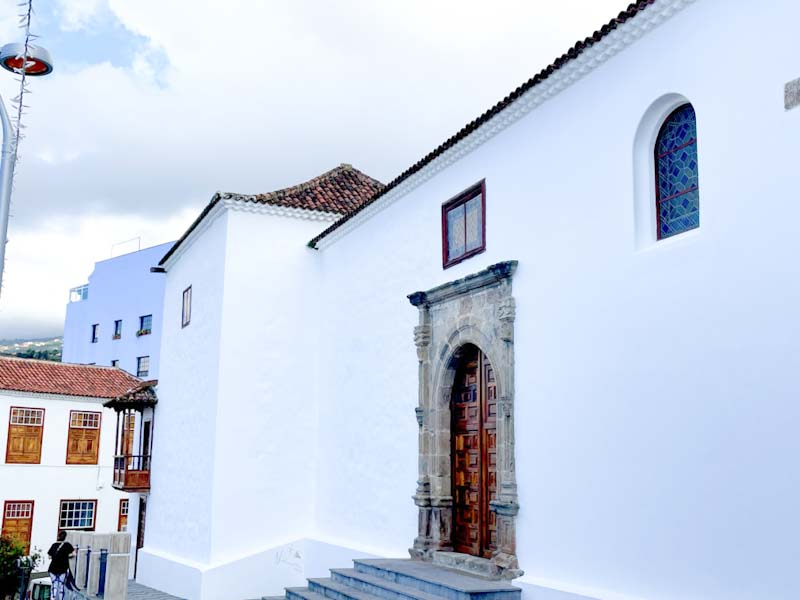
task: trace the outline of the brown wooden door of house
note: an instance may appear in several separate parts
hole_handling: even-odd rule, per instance
[[[4,510],[2,524],[2,535],[11,537],[22,543],[25,547],[26,554],[30,551],[30,545],[32,528],[34,501],[6,501],[4,504]]]
[[[468,346],[463,349],[461,362],[457,370],[452,395],[452,478],[454,506],[453,546],[455,551],[488,558],[496,548],[496,528],[495,515],[488,505],[496,493],[496,386],[493,368],[487,357],[475,346]]]

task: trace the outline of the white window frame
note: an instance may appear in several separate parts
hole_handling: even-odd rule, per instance
[[[149,376],[150,366],[150,355],[143,356],[137,357],[137,372],[136,376],[142,378],[140,377],[145,377]],[[143,370],[141,367],[144,360],[146,360],[146,366],[147,368]]]
[[[33,501],[15,501],[13,502],[7,502],[6,504],[5,519],[28,519],[32,518],[33,512]]]
[[[60,503],[59,517],[58,521],[60,530],[83,530],[90,531],[95,529],[96,518],[97,514],[97,500],[61,500]],[[90,526],[71,525],[67,524],[70,519],[74,522],[78,518],[81,510],[90,506],[92,507],[91,514],[91,522]],[[65,516],[65,510],[67,515],[73,516]]]
[[[92,411],[70,411],[70,429],[100,429],[101,413]],[[76,425],[76,416],[80,419]]]
[[[12,407],[10,417],[10,425],[18,425],[38,427],[43,426],[44,416],[44,409],[38,408]]]
[[[181,327],[184,328],[188,326],[191,322],[192,302],[192,286],[190,285],[182,292],[182,308]]]

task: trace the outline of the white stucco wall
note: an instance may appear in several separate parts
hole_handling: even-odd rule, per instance
[[[348,365],[322,373],[331,393],[320,409],[320,423],[355,413],[366,427],[343,423],[360,448],[334,440],[334,428],[320,428],[319,528],[359,546],[381,539],[388,548],[408,547],[414,535],[410,499],[416,473],[416,359],[411,335],[417,316],[404,295],[457,278],[501,260],[520,260],[513,287],[516,300],[516,459],[520,498],[518,547],[524,582],[585,591],[604,597],[736,599],[797,597],[800,593],[794,573],[799,487],[790,475],[800,445],[796,432],[799,415],[792,375],[800,362],[796,308],[800,299],[796,260],[800,250],[794,228],[800,209],[794,200],[800,179],[800,111],[783,111],[783,85],[800,73],[793,43],[800,6],[786,1],[762,5],[698,1],[573,86],[322,252],[327,297],[323,352],[339,351]],[[701,229],[665,242],[636,245],[633,146],[638,125],[651,103],[668,93],[680,93],[693,102],[698,117]],[[487,189],[487,252],[446,271],[441,269],[440,208],[443,201],[485,176]],[[353,504],[369,508],[373,533]],[[349,485],[356,473],[369,475],[365,485]]]
[[[345,566],[355,552],[403,556],[416,534],[416,508],[411,500],[417,475],[417,360],[411,334],[418,314],[405,297],[511,258],[520,262],[513,284],[516,301],[516,466],[519,485],[518,552],[526,597],[627,599],[793,599],[800,595],[794,572],[800,488],[791,476],[800,446],[793,376],[800,359],[796,311],[799,301],[796,191],[800,185],[800,110],[783,111],[783,84],[800,75],[794,43],[800,7],[787,1],[762,4],[700,0],[323,251],[312,253],[303,244],[323,225],[231,211],[218,219],[168,268],[162,367],[145,559],[139,564],[143,582],[192,598],[214,598],[213,580],[250,581],[243,565],[266,565],[277,550],[304,537],[326,545],[307,566]],[[701,229],[657,244],[646,224],[649,164],[637,154],[637,136],[652,136],[654,102],[679,95],[692,101],[698,116]],[[441,203],[484,177],[487,190],[487,252],[445,271],[441,267]],[[180,330],[180,293],[193,284],[193,322]],[[253,568],[253,577],[265,576],[263,593],[272,593],[282,571]]]
[[[139,552],[138,581],[172,592],[174,585],[180,585],[183,597],[199,598],[183,591],[199,589],[200,573],[194,566],[209,561],[211,556],[212,491],[215,474],[215,425],[218,403],[220,330],[222,317],[220,309],[223,301],[225,248],[227,233],[227,215],[209,220],[202,236],[191,246],[187,245],[183,259],[165,277],[161,372],[158,389],[159,403],[156,411],[153,435],[151,489],[148,501],[144,548]],[[191,324],[184,329],[181,325],[182,291],[191,285],[193,290]],[[159,577],[168,568],[173,575],[164,584]],[[170,567],[161,567],[166,562]]]
[[[317,344],[317,315],[322,299],[313,283],[319,280],[315,253],[304,244],[319,231],[320,222],[233,210],[229,212],[219,389],[216,421],[214,507],[212,526],[212,558],[220,561],[227,555],[270,546],[310,534],[314,499],[316,420],[316,406],[320,392],[315,360]]]
[[[0,391],[0,466],[0,510],[6,500],[35,501],[31,537],[31,548],[46,551],[55,540],[59,529],[60,500],[96,500],[95,532],[117,532],[120,500],[130,495],[113,489],[113,463],[116,416],[113,410],[102,408],[102,399],[58,396]],[[40,464],[9,464],[5,463],[10,407],[45,408]],[[69,425],[69,415],[72,410],[102,412],[98,465],[67,465],[66,460]],[[131,506],[129,520],[135,521],[137,515],[135,506]],[[47,568],[47,561],[39,567]]]
[[[173,243],[167,243],[97,262],[89,279],[89,294],[86,300],[67,303],[62,358],[64,362],[87,363],[109,366],[112,360],[120,360],[119,367],[133,374],[137,375],[137,357],[150,356],[150,369],[148,378],[158,379],[160,342],[162,327],[161,317],[164,291],[164,276],[150,272],[150,267],[155,266]],[[153,316],[152,334],[136,337],[141,317],[149,314]],[[122,320],[122,338],[113,340],[114,320]],[[91,343],[91,325],[99,323],[99,334],[97,343]]]

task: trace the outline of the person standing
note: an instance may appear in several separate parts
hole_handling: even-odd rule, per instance
[[[67,533],[63,530],[58,533],[58,541],[53,544],[47,552],[51,559],[50,565],[48,570],[52,584],[51,591],[51,600],[64,600],[67,575],[69,571],[69,558],[74,555],[74,548],[70,543],[66,541]]]

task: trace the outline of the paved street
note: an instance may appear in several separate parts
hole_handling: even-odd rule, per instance
[[[134,581],[129,581],[127,598],[130,600],[181,600],[179,598],[139,584]]]

